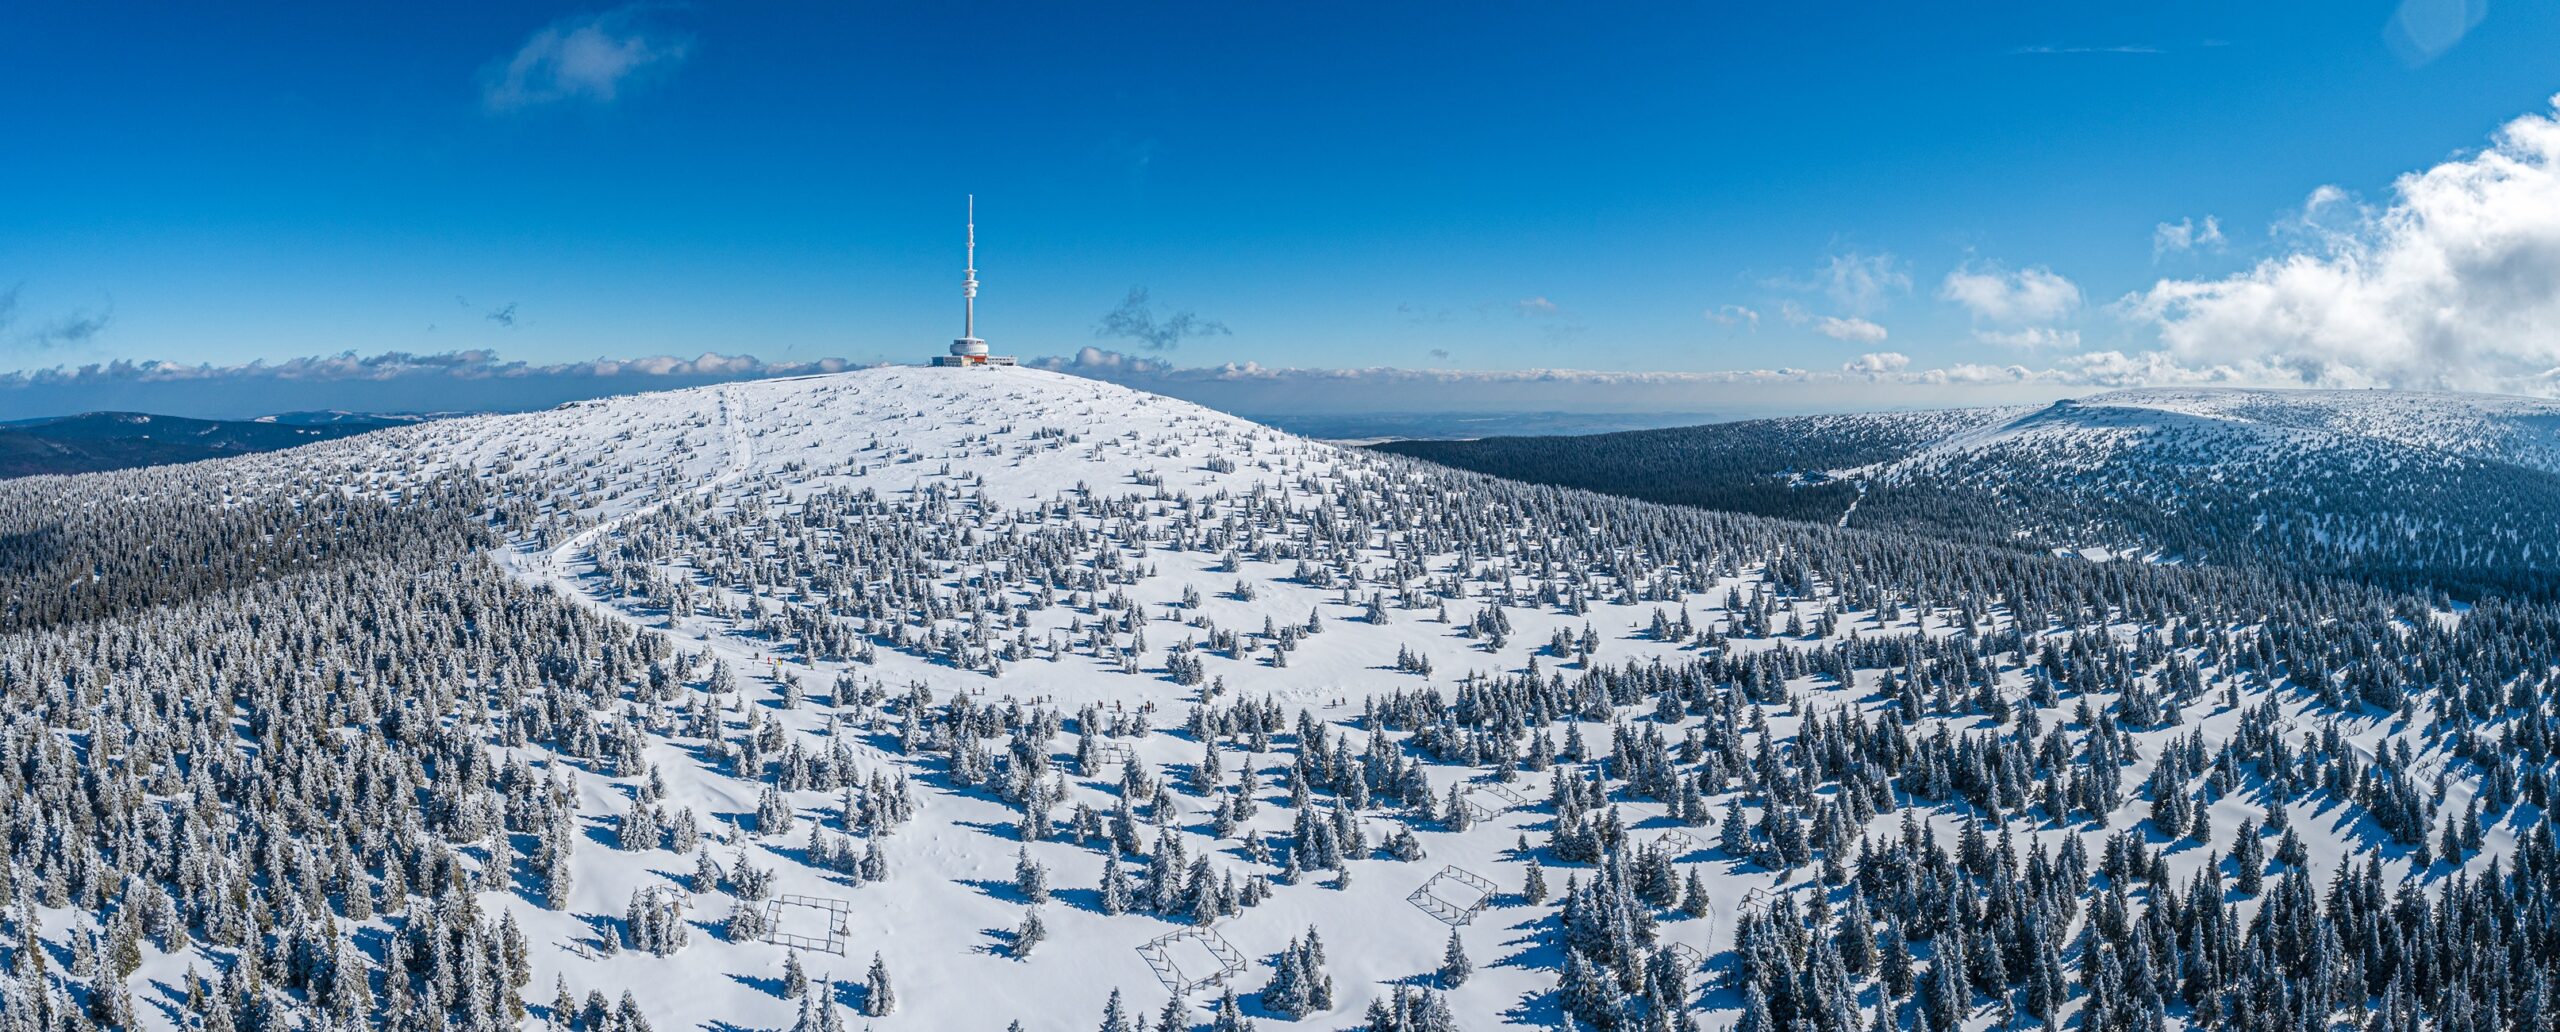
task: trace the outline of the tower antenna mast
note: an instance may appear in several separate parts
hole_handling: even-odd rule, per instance
[[[976,338],[974,330],[974,303],[979,287],[975,265],[975,237],[974,194],[968,196],[967,208],[966,265],[964,276],[964,335],[951,343],[948,356],[935,356],[930,364],[940,367],[1012,366],[1018,363],[1012,356],[990,356],[986,341]]]
[[[966,247],[967,261],[964,284],[964,338],[974,338],[974,302],[978,289],[978,283],[974,266],[974,195],[970,194],[968,200],[967,243]]]

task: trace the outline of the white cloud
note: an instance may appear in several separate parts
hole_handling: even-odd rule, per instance
[[[1752,308],[1737,304],[1726,304],[1706,312],[1705,317],[1708,321],[1727,326],[1742,325],[1756,330],[1761,314]]]
[[[2040,373],[2019,365],[1997,366],[1979,364],[1961,363],[1944,368],[1921,371],[1916,377],[1920,382],[1934,384],[2005,384],[2034,382],[2040,380],[2068,381],[2066,377],[2051,373]]]
[[[2067,55],[2090,54],[2153,55],[2164,53],[2163,49],[2154,45],[2142,44],[2094,45],[2065,45],[2042,44],[2016,47],[2009,52],[2014,55]]]
[[[1964,307],[1979,321],[2008,325],[2049,322],[2070,315],[2081,303],[2081,292],[2073,282],[2045,267],[2031,267],[2010,272],[1997,263],[1989,263],[1977,270],[1971,263],[1948,273],[1939,295]]]
[[[1515,307],[1520,315],[1528,317],[1543,317],[1557,315],[1561,309],[1556,303],[1543,296],[1537,296],[1517,301]]]
[[[1902,370],[1910,364],[1908,356],[1895,352],[1878,352],[1864,354],[1842,366],[1843,371],[1863,375],[1876,376]]]
[[[1836,307],[1853,315],[1864,316],[1880,310],[1893,296],[1909,292],[1912,280],[1897,258],[1888,252],[1868,255],[1853,251],[1831,256],[1819,276],[1820,286]]]
[[[639,4],[606,12],[563,19],[534,32],[509,59],[483,72],[483,103],[491,111],[509,111],[573,100],[611,104],[633,77],[682,62],[691,47],[689,39],[656,31],[641,23]]]
[[[1888,332],[1885,327],[1865,319],[1852,317],[1846,318],[1825,316],[1815,322],[1815,329],[1824,335],[1837,340],[1866,344],[1880,343],[1887,338]]]
[[[1987,329],[1977,331],[1974,337],[1986,343],[2024,350],[2077,350],[2081,339],[2078,330],[2059,329],[2047,326],[2030,326],[2011,330]]]
[[[2548,113],[2522,117],[2503,126],[2488,149],[2400,177],[2387,207],[2372,210],[2332,187],[2314,192],[2293,225],[2295,249],[2224,278],[2162,281],[2120,303],[2127,315],[2155,324],[2169,360],[2180,367],[2221,369],[2296,384],[2553,392],[2549,371],[2560,367],[2560,119]]]
[[[2156,225],[2153,236],[2154,261],[2167,254],[2184,252],[2200,248],[2219,250],[2226,241],[2216,217],[2208,214],[2199,222],[2191,217],[2183,218],[2175,223],[2162,222]]]

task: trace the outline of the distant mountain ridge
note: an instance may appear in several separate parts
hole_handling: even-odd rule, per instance
[[[2468,595],[2490,593],[2548,596],[2560,590],[2560,402],[2514,397],[2378,390],[2134,389],[2034,408],[1975,409],[1881,415],[1802,417],[1573,438],[1496,438],[1470,442],[1395,442],[1384,450],[1513,479],[1585,488],[1652,500],[1812,521],[1851,521],[1957,539],[2159,561],[2270,564]]]
[[[341,412],[298,412],[247,420],[216,420],[126,412],[94,412],[68,416],[45,417],[0,423],[0,478],[94,472],[200,460],[283,449],[421,421],[425,417]]]

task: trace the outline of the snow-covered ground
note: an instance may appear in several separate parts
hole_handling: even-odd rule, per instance
[[[1945,600],[1846,598],[1796,578],[1774,550],[1678,570],[1656,556],[1580,554],[1563,518],[1530,527],[1467,523],[1505,513],[1486,484],[1304,439],[1168,398],[1039,370],[894,368],[589,401],[538,413],[445,420],[207,468],[253,491],[302,486],[392,497],[437,474],[486,483],[508,572],[672,644],[663,696],[632,690],[593,719],[595,749],[539,740],[490,748],[576,786],[572,890],[556,908],[531,868],[478,899],[525,929],[536,1021],[554,986],[633,997],[658,1029],[787,1029],[802,1011],[780,988],[790,947],[733,933],[736,910],[759,909],[850,1014],[877,954],[901,1005],[856,1027],[900,1029],[1091,1029],[1116,990],[1131,1013],[1206,1023],[1224,987],[1263,1028],[1345,1029],[1399,985],[1432,986],[1453,926],[1476,971],[1444,997],[1460,1029],[1558,1025],[1558,895],[1598,872],[1546,849],[1559,817],[1548,771],[1502,780],[1493,762],[1439,762],[1372,707],[1427,692],[1435,711],[1495,677],[1540,673],[1570,698],[1596,671],[1764,655],[1795,670],[1735,710],[1732,683],[1667,714],[1646,692],[1522,736],[1586,742],[1585,774],[1619,733],[1733,740],[1735,753],[1806,748],[1796,737],[1811,719],[1881,721],[1917,662],[1957,662],[1964,650],[1859,665],[1845,684],[1827,669],[1877,642],[2000,633],[2016,614],[1950,611]],[[2185,735],[2216,751],[2268,718],[2304,750],[2330,728],[2367,759],[2405,742],[2449,813],[2480,791],[2433,741],[2392,713],[2341,713],[2153,624],[2108,617],[2093,638],[2038,624],[2027,641],[2142,655],[2137,681],[2169,696],[2176,721],[2131,729],[2123,784],[2136,787]],[[1662,906],[1654,947],[1684,958],[1692,1013],[1711,1028],[1733,1024],[1744,1001],[1723,982],[1743,913],[1776,895],[1844,900],[1810,865],[1780,873],[1720,848],[1728,805],[1766,806],[1765,786],[1729,770],[1689,821],[1611,781],[1630,844],[1655,844],[1704,887],[1703,915]],[[1364,857],[1289,882],[1292,775],[1311,761],[1299,713],[1350,756],[1417,764],[1439,812],[1454,795],[1484,818],[1462,829],[1441,813],[1379,803],[1347,817],[1374,850],[1410,832],[1422,858]],[[1142,850],[1114,861],[1134,878],[1170,848],[1264,899],[1211,915],[1106,912],[1100,886],[1111,845],[1076,841],[1079,806],[1107,821],[1128,800]],[[2352,854],[2410,868],[2362,810],[2304,797],[2287,806],[2317,872]],[[1295,1020],[1255,1002],[1282,950],[1311,927],[1322,935],[1335,1004]],[[2218,858],[2265,797],[2214,790],[2207,847],[2151,836],[2174,885]],[[602,948],[638,894],[677,900],[690,941],[668,954]],[[2151,812],[2137,787],[2102,821],[2009,820],[2022,853],[2080,838],[2090,852]],[[803,786],[811,764],[912,801],[913,815],[884,828],[839,819],[844,792]],[[1904,798],[1849,831],[1891,841],[1908,815],[1953,843],[1969,809],[1960,802]],[[2029,649],[1990,657],[1995,692],[2017,707],[2052,670]],[[691,818],[699,852],[670,849],[679,834],[620,849],[622,821],[642,806],[661,823]],[[2078,694],[2037,714],[2059,750],[2087,744],[2072,707],[2113,698]],[[1909,735],[2000,731],[2000,722],[1955,709],[1920,719]],[[1197,718],[1268,709],[1274,726],[1202,736]],[[857,876],[815,854],[812,842],[875,851],[879,869]],[[1223,835],[1214,824],[1249,769],[1258,807]],[[1044,867],[1052,899],[1035,907],[1016,887],[1018,854]],[[149,956],[141,977],[167,987],[204,955]],[[1395,523],[1387,497],[1438,497],[1429,522]],[[1035,841],[1022,835],[1024,785],[1053,804]],[[1036,909],[1047,939],[1018,957],[1013,934]],[[1317,783],[1308,810],[1320,822],[1350,802]],[[2499,823],[2470,869],[2510,849],[2514,826]],[[1546,865],[1547,900],[1521,898],[1532,857]],[[769,793],[794,812],[789,831],[763,827]],[[2190,691],[2162,683],[2171,659],[2201,676]],[[1624,505],[1592,519],[1654,519]],[[939,726],[959,699],[968,730]],[[1469,627],[1498,613],[1499,642]],[[1886,1002],[1862,980],[1859,1007]]]

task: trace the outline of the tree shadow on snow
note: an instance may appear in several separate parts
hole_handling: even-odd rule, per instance
[[[756,975],[731,970],[727,976],[734,982],[762,994],[778,998],[783,998],[783,982],[781,978]],[[812,991],[816,991],[816,987],[812,986]],[[807,964],[804,960],[804,971]]]

